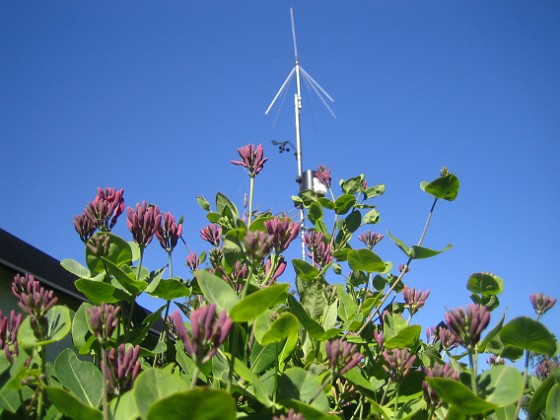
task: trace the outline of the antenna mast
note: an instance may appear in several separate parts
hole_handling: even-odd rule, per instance
[[[290,8],[292,34],[295,62],[294,67],[286,78],[267,109],[265,115],[269,113],[278,99],[285,91],[295,74],[296,84],[296,92],[294,96],[296,147],[296,157],[298,169],[298,175],[296,180],[300,185],[300,192],[304,184],[303,179],[302,147],[300,118],[302,106],[301,87],[301,82],[302,78],[311,88],[316,94],[332,116],[336,118],[335,114],[326,102],[325,98],[334,103],[334,100],[299,64],[293,8]],[[300,206],[302,259],[305,259],[304,230],[304,209]]]

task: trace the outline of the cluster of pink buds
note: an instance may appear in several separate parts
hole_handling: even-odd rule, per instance
[[[219,246],[221,241],[222,229],[220,225],[214,224],[210,224],[203,228],[200,232],[200,237],[204,240],[208,242],[215,247]]]
[[[176,224],[174,216],[169,212],[163,213],[163,224],[159,225],[155,233],[163,249],[169,253],[173,251],[179,239],[182,235],[183,225],[182,223]]]
[[[425,367],[425,374],[427,378],[445,378],[455,380],[459,380],[459,374],[448,364],[435,364],[433,368]],[[443,403],[439,397],[426,381],[422,383],[423,392],[425,396],[427,402],[430,407],[436,408],[443,404]]]
[[[558,360],[544,358],[539,361],[535,368],[535,373],[538,378],[543,381],[551,375],[553,371],[554,371],[560,367]]]
[[[198,268],[200,264],[200,260],[196,253],[195,252],[191,252],[186,258],[186,264],[192,272],[196,271]]]
[[[335,376],[342,375],[359,364],[359,362],[365,357],[357,351],[357,345],[346,342],[339,339],[336,339],[331,341],[327,341],[325,344],[327,359],[330,367]]]
[[[266,230],[272,238],[273,247],[277,253],[284,252],[292,241],[299,235],[300,225],[285,217],[283,219],[276,217],[265,222],[264,223]]]
[[[14,277],[12,284],[12,293],[18,300],[18,306],[26,313],[30,316],[30,322],[36,338],[45,338],[47,333],[48,323],[46,316],[47,312],[56,304],[57,300],[52,290],[48,291],[40,285],[40,281],[35,280],[34,275],[26,274],[22,276],[18,274]]]
[[[284,272],[286,268],[287,264],[283,256],[277,262],[276,267],[273,273],[271,273],[272,267],[271,256],[266,260],[265,267],[265,277],[269,279],[267,284],[272,285]]]
[[[248,268],[246,264],[237,260],[231,270],[228,274],[225,269],[222,265],[218,266],[216,272],[220,275],[222,279],[228,283],[235,289],[240,289],[243,283],[243,280],[247,279],[249,272]]]
[[[544,314],[553,307],[557,303],[557,299],[543,294],[544,293],[530,294],[530,301],[537,315],[540,316]]]
[[[217,352],[218,348],[226,339],[232,327],[232,321],[227,315],[224,309],[216,319],[216,304],[211,304],[190,312],[191,334],[188,333],[179,311],[175,311],[171,316],[172,321],[177,335],[183,342],[186,353],[190,355],[194,362],[199,366],[201,366],[212,358]]]
[[[93,306],[88,309],[89,320],[90,326],[94,334],[94,335],[101,344],[105,344],[111,337],[119,322],[119,315],[120,307],[104,303],[99,306]]]
[[[330,188],[331,186],[332,179],[331,174],[331,170],[328,168],[322,165],[320,165],[316,170],[314,175],[326,188]]]
[[[430,291],[428,290],[425,292],[404,286],[402,293],[405,303],[410,312],[411,316],[416,313],[424,306],[427,299],[429,297]]]
[[[308,250],[307,255],[311,258],[314,265],[319,266],[325,266],[333,260],[332,252],[332,248],[330,244],[326,242],[323,233],[314,231],[304,233],[304,242]]]
[[[272,248],[273,244],[273,237],[265,232],[259,231],[254,231],[248,230],[245,235],[243,242],[246,252],[248,258],[255,263],[259,264],[263,262],[265,257],[269,254]]]
[[[108,386],[111,393],[115,394],[117,393],[121,395],[132,387],[133,382],[140,372],[141,364],[139,360],[140,346],[137,345],[126,350],[126,346],[124,343],[115,348],[111,348],[107,355],[107,365],[103,360],[101,363],[101,368],[104,374],[104,377],[108,379]]]
[[[16,315],[15,311],[10,311],[10,317],[5,316],[0,309],[0,349],[3,350],[8,361],[13,364],[15,356],[19,355],[19,349],[17,339],[17,334],[22,321],[22,313]]]
[[[125,204],[124,201],[124,189],[117,190],[116,188],[98,188],[98,193],[95,199],[87,205],[83,215],[74,217],[74,225],[82,240],[85,241],[98,229],[102,231],[110,231],[116,223],[118,218],[124,211]]]
[[[140,248],[145,248],[152,240],[157,231],[160,226],[162,217],[158,206],[148,205],[145,201],[140,204],[137,204],[135,210],[129,207],[127,210],[127,224],[128,228],[132,234],[134,241],[138,244]]]
[[[468,349],[473,349],[476,344],[480,341],[482,331],[488,326],[490,319],[490,312],[486,307],[476,304],[468,304],[466,310],[459,308],[447,311],[445,315],[446,323],[448,328],[455,336],[458,342]]]
[[[255,177],[263,168],[265,163],[267,162],[268,158],[264,158],[264,153],[263,148],[261,143],[255,148],[254,144],[250,144],[239,148],[236,150],[241,158],[241,161],[231,161],[232,164],[242,166],[246,168],[250,177]]]
[[[399,381],[405,377],[409,372],[416,360],[416,356],[411,354],[409,350],[405,348],[404,349],[394,348],[396,349],[386,350],[382,353],[385,363],[382,368],[396,381]]]
[[[376,232],[367,231],[357,236],[357,239],[364,243],[370,250],[384,238],[384,235]]]

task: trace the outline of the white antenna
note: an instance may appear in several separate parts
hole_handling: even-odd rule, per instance
[[[286,89],[289,83],[295,75],[296,81],[296,92],[294,96],[295,116],[296,148],[296,157],[298,168],[298,174],[297,181],[303,183],[303,173],[302,154],[301,135],[300,116],[302,107],[301,86],[301,77],[308,83],[332,116],[337,118],[325,99],[334,102],[334,99],[300,66],[298,56],[296,35],[293,8],[290,8],[292,34],[294,51],[295,63],[294,67],[286,78],[267,109],[264,114],[267,115],[273,107],[277,100]],[[305,259],[305,248],[303,239],[304,229],[303,231],[304,215],[303,208],[300,208],[301,223],[302,253],[302,258]]]

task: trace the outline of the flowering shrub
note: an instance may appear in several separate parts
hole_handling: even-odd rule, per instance
[[[363,175],[339,181],[340,195],[334,195],[330,168],[320,166],[315,175],[328,191],[330,199],[306,190],[292,200],[306,215],[306,221],[252,211],[255,180],[267,163],[262,146],[249,145],[237,149],[241,160],[231,162],[246,169],[249,177],[249,208],[242,213],[231,200],[218,192],[214,206],[203,197],[196,198],[210,223],[199,232],[211,249],[198,252],[177,250],[183,231],[182,221],[144,202],[126,210],[126,221],[132,240],[128,241],[111,232],[125,208],[124,191],[111,188],[99,189],[97,195],[74,220],[75,229],[85,245],[85,264],[67,259],[61,264],[77,276],[76,287],[88,300],[73,314],[30,275],[15,276],[12,290],[24,314],[0,314],[0,409],[19,417],[97,419],[234,419],[240,417],[259,419],[379,419],[474,418],[516,419],[522,411],[531,418],[557,418],[560,398],[560,373],[557,359],[558,341],[539,320],[557,301],[541,293],[530,296],[536,318],[520,317],[508,321],[497,311],[504,281],[493,273],[474,273],[466,280],[471,303],[444,313],[441,324],[427,328],[425,342],[415,316],[429,299],[430,291],[411,288],[404,282],[414,262],[445,252],[422,245],[437,203],[456,199],[460,181],[445,168],[434,181],[420,183],[430,198],[428,220],[417,244],[409,245],[389,233],[385,235],[368,229],[380,220],[375,204],[386,188],[382,185],[369,186]],[[373,251],[386,235],[403,252],[404,262],[396,268]],[[142,264],[145,248],[159,244],[169,259],[165,267],[151,270]],[[291,260],[295,278],[288,275],[286,250],[301,236],[308,258]],[[45,360],[45,348],[70,334],[74,347],[63,350],[52,363]],[[142,319],[135,304],[141,293],[163,303],[159,309]],[[184,280],[173,275],[173,255],[180,252],[193,277]],[[523,372],[511,363],[524,357]],[[480,369],[481,355],[488,359],[489,368]],[[529,369],[532,358],[538,360],[533,374]],[[169,315],[173,301],[178,309]]]

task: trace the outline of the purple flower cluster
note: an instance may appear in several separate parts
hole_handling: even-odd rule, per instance
[[[272,248],[273,244],[273,237],[265,232],[259,231],[254,231],[248,230],[245,235],[243,242],[246,252],[247,257],[255,263],[260,264],[263,262],[265,257],[269,254]]]
[[[264,223],[266,230],[272,238],[273,247],[277,253],[284,252],[292,241],[298,236],[300,229],[300,225],[285,217],[283,219],[276,217],[265,222]]]
[[[17,339],[17,334],[22,321],[22,314],[16,314],[12,309],[9,318],[3,314],[0,309],[0,349],[3,350],[9,362],[13,365],[14,359],[13,357],[19,355],[19,349]]]
[[[326,188],[330,188],[331,186],[332,179],[331,174],[331,170],[323,165],[320,165],[316,170],[314,174],[315,176]]]
[[[162,217],[158,206],[149,205],[144,201],[142,203],[137,204],[135,210],[129,207],[127,210],[127,224],[128,228],[132,234],[134,241],[138,244],[140,248],[144,248],[149,244],[160,227]]]
[[[359,364],[359,362],[365,357],[357,351],[357,345],[346,342],[339,339],[325,342],[327,359],[330,367],[335,375],[342,375]]]
[[[74,226],[79,235],[81,240],[85,242],[90,238],[97,229],[104,231],[110,231],[116,223],[119,216],[123,213],[125,204],[124,201],[124,189],[117,190],[116,188],[98,188],[98,193],[94,200],[87,205],[83,214],[74,217]]]
[[[183,342],[186,353],[190,355],[195,363],[200,366],[210,360],[217,352],[218,348],[226,339],[232,327],[232,321],[227,315],[225,309],[220,313],[216,320],[216,304],[211,304],[190,312],[191,334],[188,333],[179,311],[175,311],[171,316],[172,321],[177,335]]]
[[[435,364],[433,368],[425,367],[425,373],[427,378],[445,378],[455,380],[459,380],[459,374],[448,364]],[[439,397],[425,380],[422,385],[424,395],[429,406],[433,408],[436,408],[443,404],[442,400]]]
[[[490,311],[484,306],[473,304],[468,304],[466,309],[460,308],[447,311],[445,317],[448,328],[455,336],[457,341],[462,345],[468,349],[473,349],[476,344],[480,341],[482,331],[488,326],[490,319]]]
[[[99,306],[94,306],[88,309],[89,320],[90,326],[93,331],[94,335],[101,344],[106,343],[112,335],[119,322],[119,315],[120,307],[104,303]]]
[[[101,361],[101,368],[104,374],[104,377],[108,379],[108,385],[110,392],[114,393],[122,394],[126,391],[132,388],[133,382],[140,372],[141,364],[139,360],[140,346],[137,345],[126,350],[126,346],[124,343],[115,348],[111,348],[107,355],[107,363]]]
[[[18,300],[18,306],[26,313],[30,316],[30,322],[36,338],[45,338],[47,333],[48,323],[46,316],[47,312],[56,304],[57,300],[52,290],[47,290],[41,286],[39,281],[35,280],[34,276],[29,274],[22,276],[18,274],[14,277],[12,284],[12,293]]]
[[[389,350],[385,350],[382,354],[385,362],[383,368],[395,381],[399,381],[407,375],[416,360],[416,356],[411,354],[409,350],[405,348],[403,349],[396,348]]]
[[[247,145],[237,149],[238,154],[241,158],[241,161],[231,161],[232,164],[242,166],[246,168],[249,172],[249,177],[255,177],[263,168],[265,163],[267,162],[268,158],[264,158],[264,153],[263,148],[261,143],[256,147],[252,144]]]
[[[163,216],[163,224],[159,225],[155,233],[163,249],[169,253],[173,251],[179,239],[182,235],[183,226],[182,223],[176,224],[174,216],[170,212],[166,212]]]
[[[537,377],[542,381],[549,377],[552,372],[560,366],[558,360],[544,358],[539,361],[535,368],[535,373]]]
[[[553,307],[557,303],[557,299],[543,294],[544,293],[530,294],[530,301],[537,315],[540,316],[544,314]]]
[[[424,305],[430,293],[429,289],[425,292],[404,286],[402,293],[405,303],[409,310],[411,315],[413,315],[419,311]]]
[[[200,264],[200,260],[196,253],[195,252],[191,252],[186,258],[186,264],[192,272],[196,271],[198,268]]]
[[[322,233],[314,231],[304,233],[304,242],[308,250],[307,255],[311,258],[314,265],[319,266],[325,266],[333,260],[331,244],[326,242],[324,235]]]
[[[215,247],[219,246],[221,241],[222,229],[220,225],[214,224],[209,224],[203,228],[200,232],[200,237],[204,240],[208,242]]]
[[[265,267],[265,277],[270,277],[268,281],[268,285],[272,285],[284,272],[286,268],[287,264],[283,256],[277,262],[276,267],[273,273],[271,275],[272,265],[271,258],[269,257],[266,262]]]
[[[368,231],[365,232],[357,236],[357,239],[364,243],[370,250],[378,243],[384,238],[384,235],[379,233]]]

